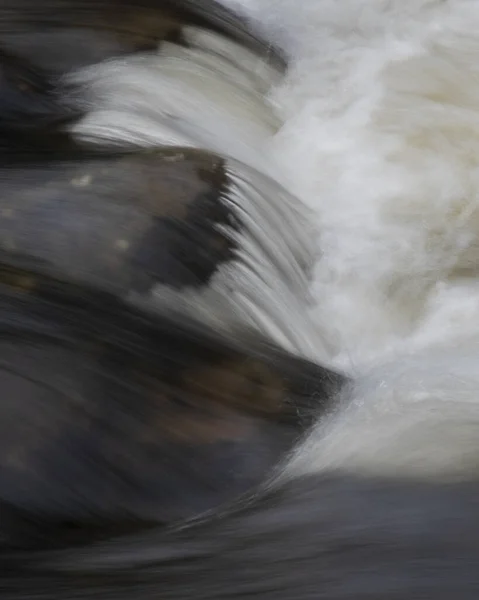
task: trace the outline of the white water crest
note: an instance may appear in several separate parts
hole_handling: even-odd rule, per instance
[[[193,27],[184,27],[181,33],[189,45],[185,46],[163,41],[157,52],[108,61],[70,75],[70,82],[82,85],[85,105],[90,109],[88,114],[73,130],[82,139],[143,147],[154,147],[160,144],[197,147],[211,150],[237,159],[262,170],[268,170],[269,164],[265,148],[281,124],[266,96],[273,85],[279,81],[281,75],[272,65],[236,43],[225,39],[217,34]]]
[[[218,153],[225,158],[227,184],[220,200],[230,208],[239,224],[238,231],[223,232],[237,243],[234,260],[220,268],[209,285],[199,291],[194,289],[176,291],[164,286],[155,288],[153,299],[157,306],[167,307],[173,305],[217,326],[242,324],[255,329],[294,353],[326,360],[328,353],[324,336],[316,329],[309,313],[312,298],[309,286],[317,250],[314,218],[306,206],[279,184],[282,179],[276,161],[271,160],[271,145],[281,123],[268,96],[271,89],[281,81],[281,74],[269,61],[269,56],[262,57],[214,33],[193,27],[183,28],[182,35],[189,42],[187,47],[168,42],[162,43],[157,52],[109,61],[71,74],[69,80],[80,86],[79,96],[88,113],[73,129],[78,138],[93,143],[149,148],[161,145],[202,148]]]
[[[208,286],[178,291],[163,285],[155,286],[152,297],[155,305],[167,310],[171,307],[197,317],[218,329],[224,329],[231,332],[245,325],[259,332],[291,352],[317,360],[319,355],[325,360],[328,354],[327,344],[319,329],[315,327],[306,307],[311,306],[313,301],[309,285],[315,257],[314,230],[309,221],[311,216],[298,201],[272,179],[230,158],[226,163],[227,186],[221,197],[221,202],[231,210],[236,222],[236,228],[218,227],[226,236],[234,241],[237,249],[232,260],[220,266]]]

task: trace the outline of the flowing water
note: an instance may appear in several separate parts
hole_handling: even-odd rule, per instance
[[[144,144],[173,143],[211,148],[274,176],[310,209],[309,227],[297,244],[315,248],[298,281],[309,278],[310,300],[293,309],[289,293],[295,294],[295,285],[283,294],[252,272],[272,263],[264,251],[247,249],[239,273],[250,272],[240,285],[251,291],[251,321],[260,320],[267,302],[275,303],[274,322],[282,321],[286,346],[351,373],[358,383],[344,398],[344,409],[317,430],[310,441],[291,464],[303,470],[341,467],[420,475],[465,475],[479,465],[479,137],[479,2],[472,0],[222,0],[242,13],[288,54],[291,66],[284,80],[251,55],[194,30],[189,33],[194,47],[189,53],[165,45],[158,55],[110,63],[79,75],[87,85],[94,110],[77,129],[79,135]],[[233,182],[228,200],[241,207],[250,176],[247,171]],[[268,196],[269,213],[256,223],[267,238],[274,211],[268,183],[260,184],[258,198]],[[285,281],[299,255],[288,250],[276,260]],[[230,57],[226,71],[220,55]],[[225,279],[235,282],[234,271]]]

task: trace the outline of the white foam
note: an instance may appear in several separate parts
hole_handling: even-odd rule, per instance
[[[466,479],[477,476],[479,469],[479,349],[477,341],[455,347],[449,347],[403,358],[375,368],[355,381],[354,387],[344,393],[337,411],[315,428],[306,442],[300,446],[286,468],[287,476],[311,473],[338,471],[365,475],[453,479]]]
[[[314,316],[329,339],[337,339],[334,358],[338,365],[359,368],[385,355],[455,337],[471,326],[471,310],[479,330],[479,297],[477,293],[479,244],[479,5],[473,1],[405,0],[305,0],[299,4],[290,0],[231,0],[227,4],[241,5],[249,15],[258,19],[270,36],[287,46],[292,55],[292,69],[285,83],[278,88],[273,98],[284,125],[274,137],[273,154],[292,189],[316,212],[322,256],[316,267],[314,286],[316,305]],[[462,317],[453,306],[472,294],[478,300]],[[442,322],[436,318],[438,312],[451,315]]]
[[[344,396],[340,412],[320,425],[292,462],[287,473],[337,469],[391,475],[463,477],[479,471],[479,3],[472,0],[294,0],[224,0],[228,5],[238,7],[291,54],[292,66],[286,81],[276,89],[273,100],[284,125],[273,137],[273,154],[290,188],[315,212],[322,254],[317,263],[312,287],[315,303],[313,318],[326,339],[333,342],[331,360],[358,377],[357,385]]]

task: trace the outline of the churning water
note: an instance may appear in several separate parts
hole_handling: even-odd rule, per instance
[[[344,409],[314,435],[292,464],[306,471],[340,467],[392,474],[469,476],[479,465],[479,3],[475,0],[229,0],[227,4],[239,8],[290,54],[292,66],[286,80],[273,91],[272,100],[282,125],[269,142],[270,152],[292,191],[314,210],[319,256],[314,267],[312,318],[330,348],[330,360],[359,378],[354,391],[345,398]]]

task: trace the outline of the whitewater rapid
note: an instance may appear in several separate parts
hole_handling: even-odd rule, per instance
[[[282,127],[267,141],[267,151],[290,189],[314,211],[319,254],[312,283],[314,322],[330,347],[330,361],[355,373],[379,361],[415,351],[468,341],[479,334],[479,5],[476,1],[440,0],[225,0],[226,4],[240,10],[289,54],[291,67],[285,80],[270,95]]]

